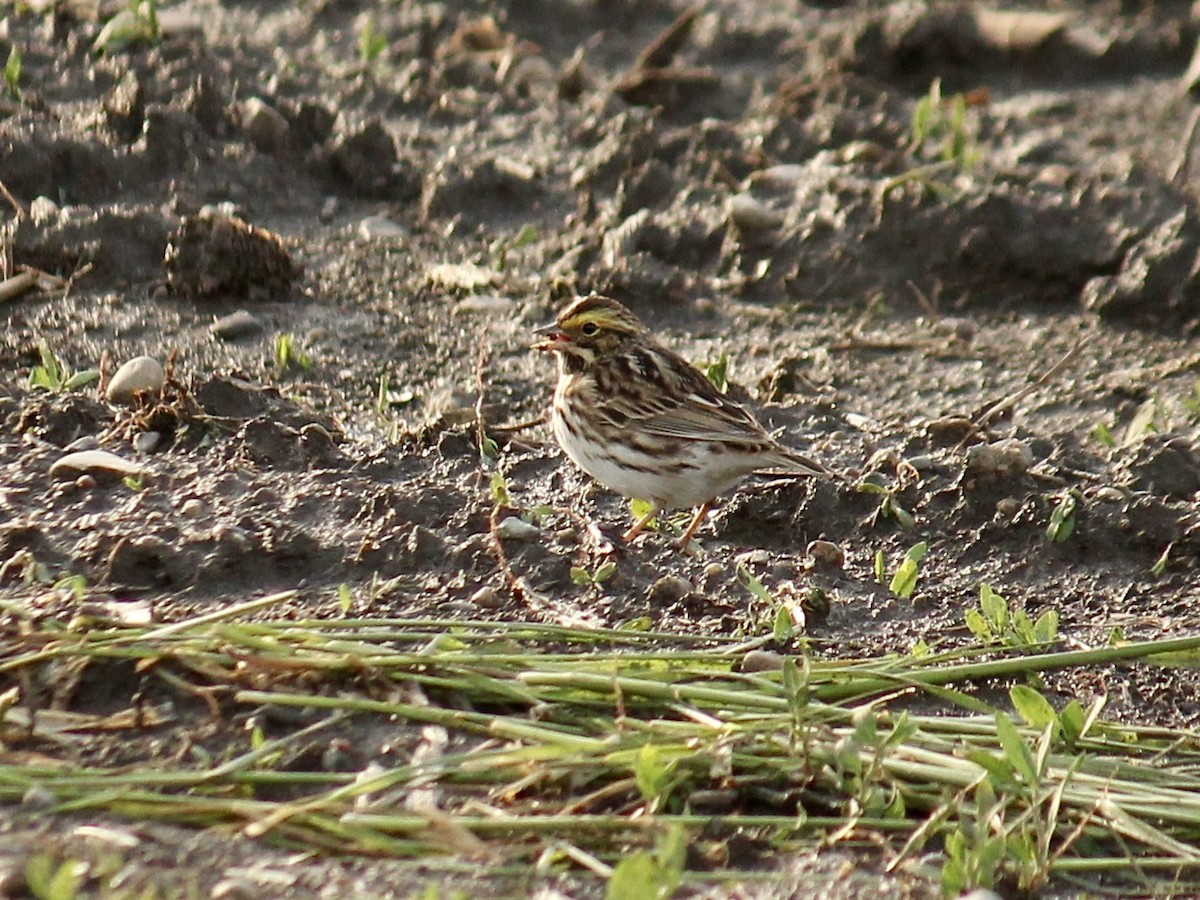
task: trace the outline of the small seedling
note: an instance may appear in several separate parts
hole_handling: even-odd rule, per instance
[[[771,627],[773,637],[779,641],[790,641],[798,625],[801,629],[804,624],[804,615],[799,607],[780,602],[744,564],[739,563],[736,568],[737,581],[771,612]]]
[[[390,375],[386,372],[382,372],[379,379],[376,396],[376,413],[386,418],[393,407],[405,406],[415,400],[415,394],[411,389],[395,390],[390,386]]]
[[[338,599],[340,608],[343,614],[347,614],[351,610],[353,602],[352,593],[350,587],[345,583],[341,583],[338,588]]]
[[[311,358],[299,348],[293,335],[289,333],[284,333],[277,336],[274,342],[274,362],[277,369],[285,371],[295,368],[306,370],[312,369],[313,364]]]
[[[660,839],[654,852],[641,851],[628,855],[616,865],[606,887],[605,900],[665,900],[675,894],[682,881],[686,859],[688,842],[686,833],[682,827],[676,824],[671,826]]]
[[[34,897],[49,900],[74,900],[79,894],[83,881],[89,870],[89,865],[81,860],[67,859],[61,862],[54,856],[48,853],[40,853],[29,858],[25,866],[25,880],[30,894]]]
[[[495,471],[491,474],[489,487],[493,503],[497,506],[507,507],[511,505],[511,497],[507,480],[503,474],[499,471]]]
[[[635,522],[640,520],[654,510],[654,505],[648,501],[636,498],[630,498],[628,505],[631,516]],[[649,520],[645,527],[647,530],[656,531],[659,526],[658,518],[654,517]]]
[[[369,68],[381,55],[387,47],[387,40],[385,35],[378,31],[374,16],[368,15],[364,20],[358,34],[358,51],[360,60],[365,67]]]
[[[722,393],[726,393],[728,388],[728,378],[729,360],[726,352],[722,351],[718,359],[714,362],[706,364],[703,368],[705,374],[709,381]]]
[[[919,542],[908,550],[889,583],[889,591],[901,599],[909,599],[915,591],[919,573],[920,562],[927,553],[928,547],[927,542]]]
[[[1107,448],[1112,448],[1116,446],[1116,440],[1107,424],[1100,422],[1096,424],[1091,433],[1092,438],[1098,443]]]
[[[870,481],[863,481],[856,486],[856,490],[863,493],[879,495],[879,504],[871,517],[870,523],[873,527],[880,517],[893,519],[903,530],[914,530],[916,526],[916,521],[912,514],[897,500],[895,491]]]
[[[39,352],[41,363],[31,370],[28,381],[31,387],[44,389],[57,393],[69,391],[85,386],[99,378],[99,371],[91,369],[74,372],[63,362],[57,358],[45,340],[39,342]]]
[[[143,477],[136,475],[127,475],[122,478],[122,482],[126,488],[134,492],[141,492],[145,487],[145,482]]]
[[[1046,610],[1034,623],[1023,610],[1010,607],[1006,600],[987,583],[980,585],[980,594],[978,606],[965,612],[965,623],[975,638],[985,644],[998,644],[1016,649],[1025,649],[1051,643],[1058,637],[1059,614],[1053,609]]]
[[[943,163],[950,163],[963,170],[973,167],[979,158],[979,151],[974,146],[972,129],[967,119],[967,104],[965,95],[958,93],[947,99],[943,99],[940,79],[934,79],[927,94],[914,105],[910,126],[910,143],[915,153],[933,148]]]
[[[1055,503],[1046,532],[1047,539],[1054,543],[1062,543],[1069,539],[1074,532],[1076,525],[1076,513],[1078,501],[1082,498],[1080,494],[1076,489],[1068,489],[1050,497],[1051,501]]]
[[[1165,572],[1169,563],[1169,556],[1175,542],[1169,542],[1150,569],[1150,573],[1157,578],[1162,576]]]
[[[22,55],[17,47],[13,46],[7,59],[4,69],[4,77],[8,94],[14,99],[20,99],[20,83],[22,67]]]
[[[580,566],[572,566],[568,572],[572,582],[577,585],[599,587],[616,573],[617,569],[616,563],[610,561],[601,564],[592,573]]]
[[[160,40],[160,31],[157,13],[158,0],[130,0],[128,7],[120,11],[107,21],[93,43],[93,50],[106,53],[124,49],[138,43],[155,44]]]
[[[82,600],[86,595],[86,578],[80,574],[61,577],[53,585],[54,590],[62,590],[70,593],[73,598],[77,600]]]

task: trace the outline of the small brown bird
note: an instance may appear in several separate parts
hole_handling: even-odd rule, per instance
[[[702,372],[657,341],[645,324],[619,302],[596,294],[574,300],[553,322],[535,331],[543,337],[532,348],[558,355],[559,377],[553,401],[551,423],[557,441],[569,458],[599,483],[627,497],[649,501],[653,508],[622,536],[627,541],[634,539],[660,510],[698,507],[678,545],[685,549],[716,498],[756,471],[827,477],[831,474],[823,466],[777,443],[746,409],[719,392]]]

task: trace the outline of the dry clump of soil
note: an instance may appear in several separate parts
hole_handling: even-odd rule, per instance
[[[874,654],[964,640],[963,613],[986,582],[1031,614],[1054,607],[1073,641],[1176,632],[1193,627],[1200,457],[1195,278],[1200,239],[1186,148],[1192,103],[1181,80],[1199,28],[1186,4],[1162,4],[1135,16],[1112,4],[1038,14],[862,3],[827,8],[728,1],[691,9],[676,3],[302,5],[178,3],[160,11],[160,38],[99,54],[93,44],[119,3],[9,12],[3,36],[22,56],[18,91],[4,99],[0,168],[14,210],[6,233],[11,262],[73,279],[69,288],[8,299],[0,342],[0,596],[33,619],[70,618],[82,601],[59,580],[79,575],[89,603],[138,600],[164,621],[274,590],[301,589],[286,616],[341,616],[340,585],[350,586],[354,611],[383,616],[543,619],[613,625],[645,616],[657,629],[721,635],[762,630],[773,615],[737,579],[743,565],[773,591],[804,595],[813,647],[831,655]],[[528,332],[573,293],[600,289],[628,303],[692,360],[730,359],[731,390],[792,442],[876,491],[824,483],[758,484],[731,497],[702,532],[697,556],[678,556],[661,534],[615,552],[616,574],[597,585],[572,576],[609,562],[586,523],[619,529],[629,510],[568,467],[541,428],[504,430],[542,414],[551,373],[527,350]],[[1190,674],[1113,670],[1084,683],[1051,679],[1063,696],[1112,694],[1109,715],[1192,725],[1200,715]],[[69,367],[113,369],[139,353],[174,362],[170,381],[121,404],[90,388],[52,392],[27,385],[44,344]],[[879,550],[891,567],[918,540],[929,544],[915,598],[899,600],[874,575]],[[141,468],[132,482],[103,469],[52,477],[54,463],[80,449],[107,449]],[[1073,533],[1057,542],[1046,531],[1061,504],[1074,503]],[[805,550],[813,539],[836,543],[844,563],[826,565]],[[930,122],[924,144],[914,144],[913,111],[924,101]],[[480,461],[479,427],[498,441],[498,458]],[[370,32],[384,40],[374,58],[357,47]],[[938,162],[957,136],[958,161]],[[927,105],[935,77],[945,102]],[[508,494],[497,512],[496,471]]]

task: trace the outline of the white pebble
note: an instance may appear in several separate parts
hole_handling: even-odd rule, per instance
[[[140,356],[132,359],[121,366],[113,376],[106,390],[106,396],[109,401],[115,403],[129,403],[137,393],[144,392],[155,394],[162,391],[166,378],[163,366],[151,356]]]
[[[496,533],[502,539],[529,541],[536,539],[542,532],[539,528],[515,516],[509,516],[500,521],[496,527]]]
[[[52,477],[62,477],[71,478],[80,473],[89,472],[105,472],[123,476],[138,476],[144,474],[144,468],[138,464],[124,459],[106,450],[86,450],[67,454],[59,459],[51,465],[49,472]]]

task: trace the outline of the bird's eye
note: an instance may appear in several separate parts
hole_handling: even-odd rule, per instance
[[[581,327],[581,333],[586,336],[594,336],[600,331],[599,326],[594,322],[586,322]]]

